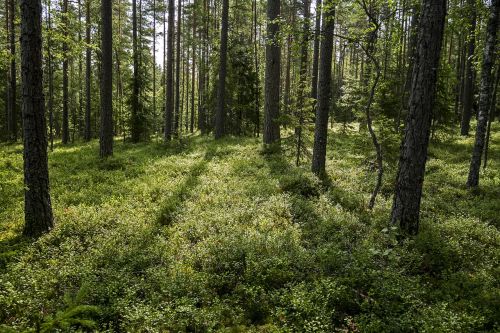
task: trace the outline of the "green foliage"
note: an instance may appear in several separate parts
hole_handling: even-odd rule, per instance
[[[114,157],[101,162],[97,156],[97,142],[56,147],[49,155],[52,197],[56,221],[56,228],[32,244],[20,237],[23,218],[22,159],[20,145],[0,146],[0,194],[0,236],[0,331],[31,331],[166,332],[330,332],[334,331],[371,332],[448,332],[493,331],[499,328],[498,250],[500,243],[498,229],[498,154],[491,153],[491,166],[484,173],[480,194],[469,193],[462,185],[467,173],[469,139],[453,138],[438,130],[432,143],[424,190],[421,234],[413,240],[401,241],[396,229],[387,226],[396,159],[388,158],[385,189],[372,213],[366,207],[375,175],[368,162],[373,158],[370,140],[364,133],[342,128],[341,124],[331,132],[327,156],[328,179],[321,181],[311,174],[307,165],[297,168],[292,160],[278,150],[263,150],[258,139],[227,138],[220,141],[194,136],[177,145],[117,143]],[[398,135],[386,135],[384,144],[386,155],[398,147]],[[498,124],[493,124],[492,152],[499,150]],[[387,126],[382,119],[378,125],[383,132]]]

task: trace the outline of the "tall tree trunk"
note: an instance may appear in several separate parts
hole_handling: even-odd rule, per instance
[[[51,34],[47,34],[47,61],[48,73],[49,79],[48,77],[49,93],[48,99],[49,117],[49,132],[50,150],[53,151],[54,129],[54,116],[53,107],[54,109],[53,101],[54,93],[53,66],[52,49],[52,45]],[[52,29],[50,0],[47,0],[47,13],[48,23],[47,21],[48,26],[47,27],[50,32]]]
[[[62,45],[63,59],[63,94],[62,135],[62,143],[66,145],[69,141],[69,111],[68,107],[69,91],[68,68],[69,55],[68,44],[65,38]],[[68,0],[63,0],[62,14],[63,30],[65,35],[67,35],[69,31],[68,8]]]
[[[156,136],[157,134],[157,127],[156,125],[157,121],[156,94],[156,2],[157,1],[153,0],[153,102],[152,100],[153,106],[153,112],[154,122],[153,127],[155,134]]]
[[[496,76],[496,80],[495,80],[493,93],[491,101],[490,109],[488,119],[488,126],[486,135],[486,139],[484,151],[484,159],[483,168],[486,169],[488,162],[489,145],[491,134],[491,125],[494,120],[496,108],[496,104],[498,88],[500,81],[500,66],[497,67]]]
[[[181,36],[182,14],[182,4],[181,0],[178,0],[177,5],[177,23],[176,46],[176,67],[175,82],[176,86],[175,91],[175,108],[174,115],[175,113],[174,121],[174,125],[175,135],[178,136],[179,134],[180,105],[181,100],[180,93],[180,89],[181,83],[180,79],[181,65]]]
[[[299,166],[303,147],[303,142],[302,131],[304,123],[305,105],[305,92],[307,79],[308,65],[309,34],[310,32],[310,0],[303,0],[303,25],[301,49],[299,81],[296,115],[298,119],[298,126],[295,127],[296,145],[296,165]]]
[[[280,14],[280,0],[268,0],[267,7],[267,16],[268,20],[267,27],[266,58],[265,89],[264,131],[263,136],[263,144],[271,144],[280,141],[279,111],[280,79],[280,69],[281,53],[278,39],[279,27],[277,20]]]
[[[113,128],[112,105],[112,88],[113,84],[112,75],[112,61],[113,55],[112,44],[112,0],[101,0],[101,22],[102,28],[101,35],[102,67],[101,92],[101,118],[100,141],[100,158],[111,156],[113,153]]]
[[[17,85],[16,62],[15,23],[15,0],[10,0],[9,4],[10,8],[9,23],[10,45],[10,86],[9,90],[10,94],[9,103],[10,105],[8,106],[10,111],[8,121],[10,125],[10,137],[12,141],[17,141],[17,133],[18,131],[17,126],[18,122],[17,118],[16,87]]]
[[[468,37],[465,81],[463,96],[463,106],[461,126],[461,135],[468,136],[470,127],[470,122],[472,115],[474,91],[474,63],[475,41],[476,19],[477,14],[476,5],[476,0],[468,0],[468,4],[470,15],[470,29]]]
[[[86,77],[85,81],[86,85],[86,101],[85,118],[85,122],[84,141],[90,141],[91,137],[91,69],[91,56],[92,50],[90,45],[91,41],[91,19],[90,12],[91,0],[86,0],[86,56]]]
[[[193,15],[192,40],[193,38],[192,53],[192,58],[191,81],[191,104],[189,128],[191,134],[194,132],[195,114],[195,86],[196,64],[196,31],[197,27],[196,20],[196,14]],[[194,0],[194,7],[196,11],[196,0]],[[187,118],[186,123],[187,125]]]
[[[257,0],[254,0],[252,4],[253,6],[253,27],[254,49],[254,61],[256,77],[255,88],[255,126],[254,133],[258,138],[260,134],[260,73],[259,66],[258,43],[257,31],[258,19],[258,7]]]
[[[133,75],[131,103],[132,104],[131,113],[131,138],[132,142],[139,142],[141,138],[140,119],[139,110],[140,86],[139,59],[138,38],[137,15],[137,0],[132,0],[132,32],[133,54]]]
[[[497,40],[497,32],[499,23],[500,5],[500,0],[493,0],[491,5],[490,16],[488,20],[487,32],[482,64],[479,108],[479,113],[474,146],[470,166],[469,174],[467,184],[468,187],[477,187],[479,184],[479,178],[481,162],[481,158],[483,153],[485,143],[486,129],[492,94],[492,90],[493,76],[492,71],[495,60],[495,51]]]
[[[80,138],[83,133],[83,128],[82,124],[83,118],[83,100],[82,81],[83,65],[82,52],[80,51],[78,55],[78,127]],[[82,7],[81,0],[78,0],[78,42],[80,46],[82,43]]]
[[[165,131],[164,135],[165,141],[170,141],[172,137],[173,123],[174,101],[173,63],[174,31],[174,14],[175,16],[174,0],[168,0],[168,21],[167,44],[167,54],[166,77],[166,103],[165,108],[166,112],[165,117]]]
[[[312,170],[317,176],[322,176],[325,172],[328,120],[331,102],[331,95],[332,91],[331,87],[332,71],[333,44],[335,8],[333,0],[325,0],[324,6],[325,6],[323,22],[321,48],[321,61],[319,68],[318,102],[316,111],[315,128],[314,144],[312,164]]]
[[[22,104],[24,153],[23,151],[24,165],[25,207],[25,222],[23,234],[30,237],[37,237],[53,228],[53,219],[49,189],[49,181],[45,114],[43,90],[42,51],[42,38],[41,19],[42,7],[41,0],[20,0],[21,12],[21,57],[22,89]]]
[[[225,135],[225,84],[227,68],[227,54],[228,32],[228,22],[229,0],[223,0],[222,17],[221,38],[220,53],[219,76],[218,80],[217,103],[215,126],[215,138],[218,139]]]
[[[318,78],[319,50],[320,42],[321,16],[321,12],[322,0],[316,0],[316,20],[314,41],[313,60],[312,72],[311,81],[312,86],[311,87],[311,98],[316,100],[318,96]]]
[[[444,25],[446,13],[446,0],[423,0],[422,5],[418,41],[413,74],[412,85],[404,138],[402,143],[393,204],[391,220],[393,224],[399,224],[403,233],[413,235],[418,234],[420,206],[430,132],[432,113],[435,104],[438,69],[443,37]]]

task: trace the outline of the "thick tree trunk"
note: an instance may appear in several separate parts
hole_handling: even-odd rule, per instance
[[[225,130],[225,83],[227,71],[227,54],[228,32],[228,22],[229,0],[223,0],[222,17],[221,38],[220,53],[219,76],[218,81],[217,100],[217,104],[215,124],[215,138],[218,139],[225,135]]]
[[[463,108],[461,126],[461,135],[468,136],[470,128],[470,122],[472,115],[472,110],[474,91],[474,63],[475,41],[476,19],[476,0],[468,0],[468,6],[471,14],[470,21],[470,29],[468,39],[467,53],[463,97]]]
[[[90,46],[91,40],[91,27],[90,4],[90,0],[86,0],[86,45],[87,43],[86,52],[86,101],[85,118],[85,122],[84,141],[90,141],[91,137],[91,69],[91,56],[92,50]]]
[[[331,102],[331,90],[332,67],[333,44],[335,8],[333,0],[325,0],[325,6],[323,22],[321,48],[321,61],[319,65],[319,72],[318,97],[316,113],[315,126],[314,146],[312,164],[312,170],[317,176],[322,176],[325,172],[328,120]]]
[[[267,6],[267,16],[268,20],[267,27],[266,56],[265,87],[265,99],[264,122],[263,144],[271,144],[280,141],[279,111],[280,79],[280,69],[281,53],[278,39],[279,25],[276,21],[279,17],[280,13],[280,0],[268,0]]]
[[[420,206],[422,191],[432,115],[432,111],[434,107],[436,95],[437,76],[443,37],[444,25],[446,13],[446,0],[423,0],[418,39],[417,50],[412,77],[412,85],[404,138],[402,143],[393,204],[391,220],[393,224],[399,224],[403,233],[413,235],[418,234]]]
[[[313,57],[313,61],[311,81],[312,86],[311,87],[311,98],[317,99],[318,95],[318,77],[319,55],[320,40],[321,18],[321,12],[322,0],[316,0],[316,15],[314,44]]]
[[[68,68],[69,52],[68,48],[68,44],[65,39],[62,46],[63,56],[63,102],[62,125],[62,143],[66,145],[69,141],[69,111],[68,107],[69,91]],[[62,17],[64,33],[67,34],[69,29],[68,10],[68,0],[64,0],[62,9],[63,19]]]
[[[492,92],[493,75],[492,71],[495,60],[495,51],[497,40],[497,32],[499,23],[500,5],[500,0],[493,0],[491,5],[490,16],[488,20],[486,40],[483,56],[480,91],[479,112],[475,140],[470,166],[469,174],[467,184],[468,187],[477,187],[479,184],[479,179],[481,160],[485,144],[486,128],[488,121],[488,117]]]
[[[101,22],[102,28],[101,35],[102,69],[101,92],[101,118],[100,141],[100,156],[101,158],[113,155],[113,127],[112,104],[112,88],[113,84],[112,75],[112,52],[112,4],[111,0],[101,0]]]
[[[170,141],[172,137],[173,123],[174,99],[173,65],[174,29],[174,14],[175,16],[174,0],[168,0],[168,21],[167,44],[167,53],[166,76],[166,87],[165,124],[165,128],[164,137],[165,141]]]
[[[16,52],[15,29],[15,0],[10,0],[9,3],[10,8],[9,23],[10,51],[10,83],[9,91],[10,95],[9,102],[9,119],[8,119],[10,131],[10,139],[13,141],[17,141],[17,134],[18,130],[17,126],[18,122],[17,117],[16,88],[17,84],[16,63]]]
[[[37,237],[53,228],[53,219],[49,189],[48,159],[47,152],[46,128],[43,89],[42,58],[42,37],[41,20],[42,6],[40,0],[20,0],[21,12],[21,58],[22,90],[22,102],[24,154],[25,216],[25,223],[23,234],[30,237]]]

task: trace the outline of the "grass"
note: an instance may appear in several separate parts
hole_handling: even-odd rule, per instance
[[[0,331],[38,330],[47,332],[77,330],[107,332],[327,332],[335,331],[390,332],[416,331],[427,332],[493,331],[500,329],[499,247],[500,167],[500,125],[494,124],[490,165],[482,174],[481,187],[476,193],[466,190],[465,183],[472,140],[442,133],[431,144],[422,207],[422,233],[414,240],[400,241],[396,230],[387,226],[397,155],[398,137],[389,137],[384,141],[386,176],[375,208],[371,213],[366,208],[376,175],[373,169],[374,154],[367,133],[336,130],[331,134],[327,156],[328,186],[310,174],[308,163],[297,169],[286,155],[262,151],[260,140],[251,138],[229,138],[216,142],[209,138],[194,136],[169,146],[157,143],[132,144],[116,142],[114,157],[104,160],[98,159],[98,142],[57,145],[49,155],[51,190],[56,228],[34,243],[21,237],[23,218],[22,149],[19,145],[0,145],[0,324]]]

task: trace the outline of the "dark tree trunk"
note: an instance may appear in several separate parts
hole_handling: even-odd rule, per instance
[[[91,137],[91,56],[92,50],[90,46],[91,40],[91,27],[90,4],[90,0],[86,0],[86,45],[87,43],[86,52],[86,100],[85,118],[85,122],[84,141],[90,141]]]
[[[429,138],[432,115],[432,111],[434,107],[436,95],[437,76],[443,37],[444,24],[446,13],[446,0],[423,0],[422,5],[417,49],[412,77],[412,85],[404,138],[402,143],[393,204],[391,220],[393,224],[399,224],[403,233],[413,235],[418,234],[420,206]]]
[[[316,175],[321,176],[325,173],[325,167],[327,140],[328,119],[331,102],[331,90],[332,67],[333,44],[335,8],[333,0],[325,0],[325,8],[323,22],[321,48],[321,61],[319,65],[319,90],[316,114],[314,144],[312,164],[312,170]]]
[[[193,18],[192,36],[193,40],[192,53],[192,58],[191,81],[191,103],[190,118],[189,127],[190,133],[194,133],[195,115],[195,86],[196,64],[196,31],[197,27],[196,20],[196,15],[194,15]],[[196,7],[196,0],[195,2],[195,9]],[[187,118],[186,123],[187,125]]]
[[[494,120],[496,108],[496,103],[498,87],[500,82],[500,67],[497,67],[496,76],[493,93],[491,101],[490,109],[488,119],[488,126],[487,130],[485,146],[484,151],[484,159],[483,168],[486,168],[488,163],[488,159],[489,145],[491,134],[491,125]]]
[[[264,122],[263,144],[271,144],[280,141],[279,111],[280,79],[280,68],[281,54],[279,42],[277,36],[279,32],[279,24],[275,21],[279,18],[280,12],[280,0],[268,0],[267,7],[267,17],[268,21],[267,26],[266,57],[265,86],[265,99]]]
[[[495,60],[495,51],[497,39],[497,32],[499,23],[500,5],[500,0],[492,0],[490,16],[488,21],[486,38],[482,64],[479,109],[479,113],[474,146],[470,165],[470,169],[467,184],[468,187],[477,187],[479,184],[479,179],[481,160],[485,144],[486,129],[492,94],[492,86],[493,76],[492,71]]]
[[[476,19],[476,0],[468,0],[468,6],[471,14],[470,21],[470,29],[468,38],[465,76],[464,80],[463,103],[463,108],[461,126],[461,135],[468,136],[470,128],[470,122],[472,115],[472,110],[474,91],[474,63],[475,41]]]
[[[49,132],[50,150],[53,151],[54,127],[54,114],[53,110],[54,106],[53,104],[54,90],[53,69],[52,46],[51,37],[48,33],[47,40],[47,61],[48,73],[49,79],[48,77],[48,82],[49,88],[48,86],[49,94],[48,100],[49,116]],[[47,21],[49,32],[52,28],[51,17],[51,10],[50,1],[47,1],[47,13],[48,23]]]
[[[42,37],[41,20],[42,6],[40,0],[21,0],[20,4],[21,10],[21,45],[22,103],[24,151],[23,155],[24,159],[25,210],[25,223],[23,234],[30,237],[37,237],[53,228],[53,219],[49,189],[48,163],[44,101],[43,90],[42,57]]]
[[[102,69],[101,92],[101,118],[100,141],[100,158],[110,156],[113,154],[113,127],[112,104],[112,87],[113,83],[112,78],[112,52],[112,4],[111,0],[102,0],[101,5],[101,22],[102,28],[101,35]]]
[[[68,101],[69,95],[68,72],[68,58],[69,60],[68,44],[65,39],[62,46],[63,58],[63,102],[62,125],[62,143],[66,145],[69,141],[69,118]],[[62,20],[63,24],[64,34],[67,34],[69,29],[68,10],[68,0],[64,0],[63,5],[62,12],[63,16]]]
[[[311,87],[311,98],[317,99],[318,95],[318,77],[319,55],[320,40],[321,18],[321,12],[322,0],[316,0],[316,15],[314,44],[313,57],[313,61],[311,81],[312,86]]]
[[[173,65],[174,29],[174,14],[175,16],[174,0],[168,0],[168,21],[167,44],[167,53],[166,76],[166,87],[165,124],[165,128],[164,137],[165,141],[170,141],[172,137],[173,123],[174,99]]]
[[[8,101],[9,103],[9,117],[8,121],[10,130],[10,139],[13,141],[17,141],[17,131],[18,133],[17,124],[17,114],[16,91],[16,80],[17,76],[16,71],[16,58],[15,23],[15,0],[10,0],[9,3],[10,8],[9,23],[10,52],[11,59],[10,60],[10,85],[9,89],[10,97]]]
[[[227,69],[227,54],[228,32],[228,22],[229,0],[223,0],[222,17],[221,37],[220,54],[219,76],[218,81],[217,100],[217,104],[215,126],[215,138],[218,139],[225,135],[225,84]]]

